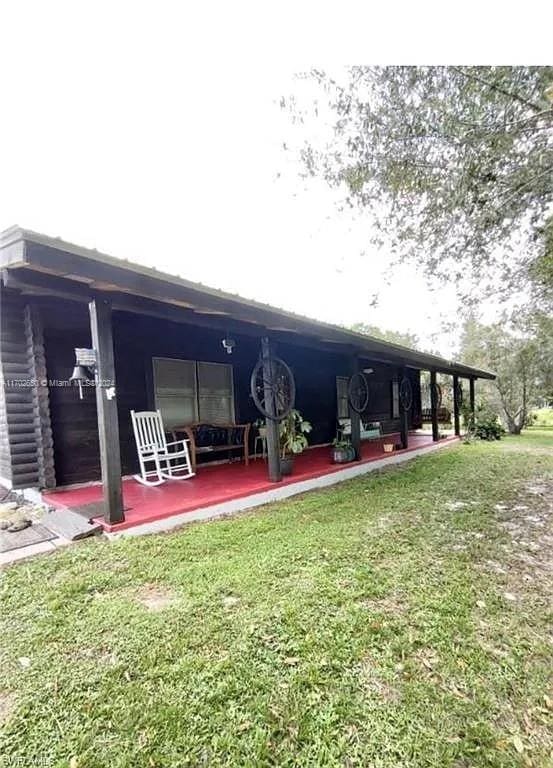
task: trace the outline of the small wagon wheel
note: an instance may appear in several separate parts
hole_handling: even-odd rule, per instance
[[[399,397],[403,410],[408,411],[411,409],[413,402],[413,391],[411,382],[409,378],[403,377],[400,384],[399,393]]]
[[[265,418],[277,421],[283,420],[293,408],[295,403],[295,383],[293,373],[287,364],[279,358],[272,358],[267,361],[260,359],[252,371],[250,382],[250,389],[255,405]]]
[[[348,384],[348,400],[351,407],[355,412],[361,414],[367,407],[369,400],[369,387],[368,382],[365,376],[362,372],[355,372],[350,378]]]
[[[436,382],[432,387],[434,395],[436,409],[441,408],[443,399],[442,390],[441,386]]]

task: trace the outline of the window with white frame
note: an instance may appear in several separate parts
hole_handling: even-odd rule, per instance
[[[337,408],[337,418],[340,419],[349,418],[348,387],[349,379],[346,377],[336,377]]]
[[[231,365],[165,358],[153,358],[155,403],[162,415],[164,425],[168,428],[200,421],[207,423],[234,423],[233,373]]]

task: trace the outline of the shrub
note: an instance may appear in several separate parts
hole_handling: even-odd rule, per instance
[[[473,431],[475,436],[484,440],[499,440],[505,431],[500,422],[497,414],[488,409],[480,408],[475,415],[475,421]]]

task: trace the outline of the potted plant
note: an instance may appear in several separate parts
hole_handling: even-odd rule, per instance
[[[294,455],[301,453],[308,444],[306,436],[312,429],[311,423],[303,419],[301,414],[297,409],[292,409],[288,415],[280,422],[279,427],[281,462],[280,461],[282,475],[288,475],[292,473]]]
[[[340,439],[336,438],[333,443],[332,454],[332,459],[334,463],[347,463],[353,461],[355,458],[355,452],[350,440]]]
[[[267,432],[266,422],[262,419],[258,419],[254,422],[253,426],[257,429],[257,431],[260,437],[265,438],[266,438]]]

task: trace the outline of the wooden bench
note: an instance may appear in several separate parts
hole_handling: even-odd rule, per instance
[[[187,425],[172,427],[171,431],[175,440],[178,433],[185,434],[189,441],[189,448],[193,471],[196,472],[197,456],[202,455],[240,449],[243,453],[245,464],[249,465],[249,436],[250,424],[239,424],[229,423],[219,424],[196,423]]]
[[[378,439],[383,436],[380,422],[370,422],[361,420],[360,431],[360,440],[371,440]],[[338,419],[338,427],[339,439],[351,436],[351,419],[348,418]]]

